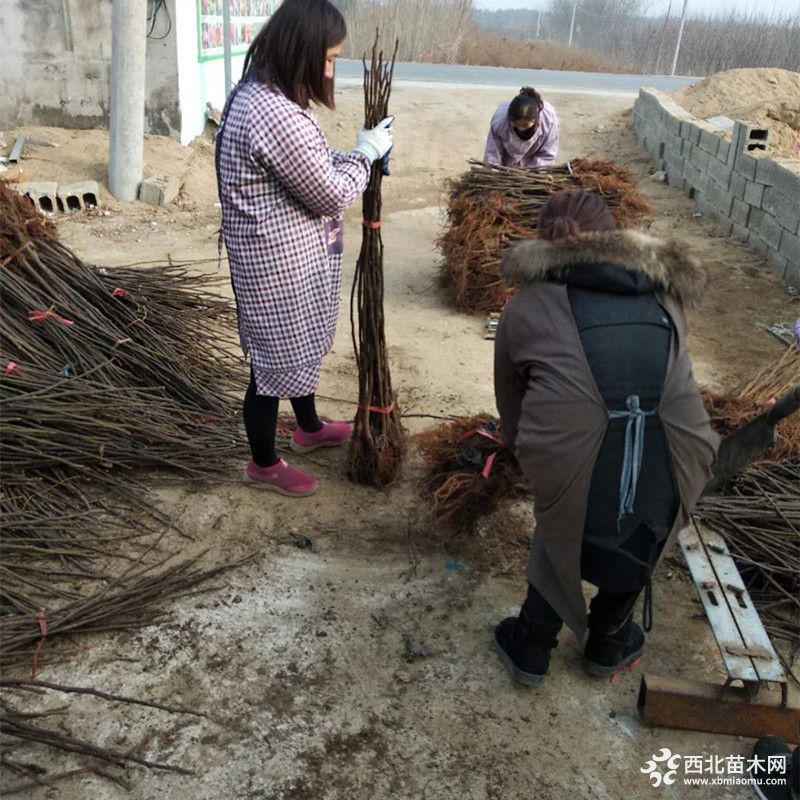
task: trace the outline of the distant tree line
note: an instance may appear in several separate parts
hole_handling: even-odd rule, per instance
[[[697,14],[687,17],[677,69],[680,74],[705,75],[722,70],[743,67],[778,67],[796,71],[800,70],[800,13],[771,15],[731,12]],[[610,58],[640,72],[666,72],[670,68],[679,25],[680,0],[671,2],[671,17],[646,15],[647,3],[642,0],[578,0],[572,46]],[[480,29],[526,39],[535,37],[538,28],[540,38],[567,43],[573,10],[573,0],[545,0],[540,9],[473,10],[473,19]]]

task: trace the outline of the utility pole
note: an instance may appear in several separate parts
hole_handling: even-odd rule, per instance
[[[542,13],[540,9],[538,12],[537,20],[536,39],[540,38],[541,23],[541,19]]]
[[[672,0],[669,0],[669,3],[662,29],[662,34],[655,66],[655,72],[657,75],[660,68],[661,59],[665,42],[669,19],[671,14]]]
[[[222,23],[223,45],[224,71],[224,79],[225,97],[227,98],[232,88],[231,40],[230,11],[230,0],[222,0],[222,15],[223,19]]]
[[[577,7],[577,0],[574,0],[572,12],[570,28],[569,35],[568,46],[571,47],[572,45],[575,20]]]
[[[675,76],[677,65],[681,44],[682,37],[684,29],[685,19],[688,4],[688,0],[684,0],[680,24],[678,34],[670,75]]]
[[[108,182],[110,192],[116,199],[126,202],[136,200],[142,176],[143,155],[147,0],[113,0],[112,13],[112,46],[110,96],[110,136]]]

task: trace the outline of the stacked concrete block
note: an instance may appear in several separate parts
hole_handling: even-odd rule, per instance
[[[139,200],[145,203],[156,206],[166,206],[172,203],[177,197],[179,193],[181,185],[180,181],[177,177],[169,175],[164,175],[146,179],[141,183],[139,191]]]
[[[26,182],[16,185],[17,191],[24,196],[28,196],[38,210],[47,215],[52,215],[58,211],[57,197],[58,189],[58,184],[55,182]]]
[[[59,210],[68,213],[74,213],[98,206],[100,194],[98,183],[94,181],[82,181],[71,184],[59,186],[57,196]]]
[[[718,223],[724,230],[749,243],[788,284],[800,288],[800,161],[768,160],[769,130],[720,117],[709,120],[696,120],[670,98],[652,89],[641,89],[634,110],[634,128],[658,168],[666,173],[668,184],[680,187],[695,199],[701,213]]]

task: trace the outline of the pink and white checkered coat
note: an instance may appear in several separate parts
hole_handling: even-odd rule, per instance
[[[341,282],[341,246],[328,246],[333,233],[340,231],[343,211],[363,193],[369,178],[370,161],[361,154],[332,151],[314,116],[279,92],[251,79],[237,86],[228,103],[217,138],[217,178],[222,211],[222,231],[228,254],[232,281],[238,309],[240,338],[243,350],[249,355],[256,375],[266,373],[290,378],[282,384],[291,386],[291,373],[306,373],[331,349],[337,320]]]

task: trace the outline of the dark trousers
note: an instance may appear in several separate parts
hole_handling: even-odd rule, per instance
[[[253,460],[258,466],[265,467],[273,466],[278,460],[275,443],[279,404],[279,397],[258,395],[254,374],[251,368],[249,385],[243,403],[243,420]],[[308,432],[315,432],[321,429],[322,423],[317,414],[314,393],[303,397],[289,398],[299,427]]]
[[[615,632],[630,618],[641,589],[631,592],[617,593],[600,590],[590,602],[589,626],[591,630],[602,634]],[[563,624],[558,614],[536,588],[529,583],[527,596],[519,615],[525,620],[527,630],[533,635],[544,640],[557,635]]]

